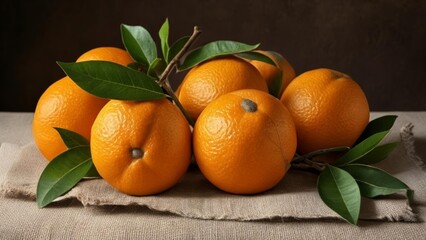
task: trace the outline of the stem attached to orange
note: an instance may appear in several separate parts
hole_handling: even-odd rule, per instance
[[[186,52],[202,31],[197,27],[199,26],[195,26],[192,34],[188,41],[187,41],[183,47],[169,63],[159,78],[158,83],[167,93],[179,108],[184,115],[190,125],[193,126],[195,124],[193,120],[189,115],[180,102],[174,92],[169,83],[168,77],[173,69],[177,66],[176,65],[180,59]]]

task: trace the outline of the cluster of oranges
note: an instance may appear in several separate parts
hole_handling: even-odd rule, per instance
[[[214,185],[224,191],[237,194],[252,194],[265,191],[275,186],[285,175],[296,152],[302,154],[325,148],[353,145],[369,122],[369,107],[365,96],[358,84],[345,74],[329,69],[317,69],[306,72],[296,77],[295,71],[286,59],[275,52],[258,51],[274,60],[276,66],[256,60],[246,60],[233,56],[224,56],[207,61],[190,70],[176,91],[176,96],[195,123],[192,130],[181,111],[168,99],[139,102],[101,99],[81,90],[68,76],[52,84],[41,97],[36,107],[33,124],[33,133],[35,141],[43,155],[50,160],[66,149],[54,127],[65,128],[79,133],[90,140],[93,163],[101,176],[112,186],[122,192],[133,195],[145,195],[159,193],[175,185],[185,173],[193,155],[202,174]],[[126,66],[134,61],[127,52],[119,48],[104,47],[85,52],[77,61],[101,60],[114,62]],[[267,92],[277,78],[283,78],[278,99]]]

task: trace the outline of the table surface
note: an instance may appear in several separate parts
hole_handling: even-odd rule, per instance
[[[135,238],[164,239],[258,239],[262,238],[271,239],[394,239],[424,239],[426,235],[426,205],[418,204],[413,207],[415,211],[419,216],[422,222],[416,223],[369,221],[360,221],[358,226],[353,226],[339,220],[309,221],[303,221],[299,220],[285,221],[278,219],[245,222],[233,221],[202,220],[182,217],[177,215],[154,211],[144,207],[133,206],[123,207],[112,206],[94,207],[84,207],[76,200],[71,200],[55,203],[52,207],[37,210],[36,214],[27,215],[27,211],[32,213],[37,206],[35,202],[27,200],[13,199],[0,197],[0,238],[11,239],[44,239],[48,238],[59,239],[79,238],[86,239],[131,239]],[[22,113],[0,112],[0,143],[12,143],[22,146],[32,142],[31,127],[33,113]],[[426,160],[426,112],[372,112],[372,118],[386,114],[396,114],[405,121],[414,123],[415,148],[421,159]],[[125,221],[117,221],[116,215],[126,216]],[[96,219],[96,223],[91,223],[90,219]],[[65,220],[64,215],[68,216]]]

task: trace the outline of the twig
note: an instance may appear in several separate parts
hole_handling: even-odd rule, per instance
[[[160,76],[157,82],[167,93],[179,108],[184,115],[190,125],[193,126],[195,124],[193,120],[188,113],[184,108],[175,94],[169,83],[168,78],[171,72],[176,66],[176,65],[180,59],[186,52],[202,31],[197,27],[199,26],[195,26],[193,32],[191,36],[182,48],[169,63],[164,70]]]
[[[190,124],[193,128],[195,124],[192,118],[191,117],[180,102],[176,95],[174,93],[171,87],[168,83],[168,81],[166,81],[166,82],[163,86],[163,88],[168,94],[179,108],[184,115],[189,124]]]
[[[199,26],[195,26],[193,32],[191,36],[188,40],[183,47],[169,63],[166,67],[162,74],[160,76],[158,81],[159,85],[163,87],[165,81],[167,81],[169,75],[180,59],[186,52],[192,44],[197,38],[201,32],[201,30],[197,27]]]

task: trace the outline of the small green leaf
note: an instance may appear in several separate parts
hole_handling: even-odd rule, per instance
[[[112,99],[125,100],[132,100],[143,101],[156,99],[160,99],[166,97],[161,88],[155,81],[154,79],[141,72],[125,67],[115,63],[103,61],[84,61],[86,62],[70,63],[66,63],[58,62],[58,64],[71,79],[79,86],[83,89],[92,94],[99,97]]]
[[[211,42],[189,53],[184,60],[182,64],[179,68],[180,71],[188,69],[197,65],[207,60],[220,56],[244,52],[251,51],[257,48],[261,44],[250,45],[234,41],[220,40],[222,41],[217,41]]]
[[[262,61],[260,62],[264,62],[273,66],[278,67],[274,61],[270,58],[262,53],[256,52],[250,51],[252,52],[244,52],[236,54],[235,54],[236,56],[244,59]]]
[[[168,40],[169,38],[169,23],[167,17],[165,21],[159,31],[159,35],[161,43],[162,53],[163,53],[163,57],[166,61],[168,60],[169,46]],[[167,61],[166,63],[168,63]]]
[[[93,165],[90,153],[90,148],[86,146],[82,146],[69,149],[56,157],[46,166],[39,179],[37,187],[37,202],[39,207],[42,208],[49,204],[55,199],[70,190],[74,186],[86,175]]]
[[[357,182],[362,196],[370,198],[392,194],[397,192],[409,190],[409,187],[404,183],[398,179],[392,176],[388,173],[378,168],[366,165],[358,164],[352,164],[342,167],[342,169],[348,172]]]
[[[380,142],[388,133],[390,131],[383,131],[385,132],[380,132],[372,135],[358,144],[356,145],[346,153],[338,159],[336,160],[335,165],[340,166],[348,164],[353,162],[361,158],[367,154],[375,148]]]
[[[355,161],[356,163],[363,164],[374,164],[379,162],[383,160],[398,146],[399,142],[391,142],[393,143],[389,143],[378,146],[371,151],[367,154]]]
[[[361,135],[356,142],[356,144],[363,141],[364,140],[370,136],[377,133],[387,131],[391,129],[397,117],[396,115],[387,115],[380,117],[373,120],[369,122],[369,123]]]
[[[71,131],[66,129],[55,127],[54,126],[55,131],[56,129],[60,135],[62,140],[67,147],[68,149],[78,147],[80,147],[84,146],[89,147],[89,141],[84,137],[76,132]],[[85,177],[94,178],[99,178],[100,176],[96,169],[94,165],[93,164],[91,168],[89,171],[85,176]]]
[[[95,166],[95,165],[92,164],[91,168],[89,170],[84,177],[87,178],[101,178],[101,177],[98,172]]]
[[[274,96],[279,99],[281,95],[281,93],[283,86],[283,81],[282,77],[283,75],[283,71],[279,71],[278,73],[273,76],[273,80],[272,81],[268,83],[268,90],[271,95]]]
[[[66,146],[68,147],[66,148],[71,148],[81,146],[89,146],[89,142],[86,138],[81,135],[77,133],[66,129],[55,127],[53,128],[60,134],[61,138]]]
[[[141,26],[133,26],[121,24],[121,30],[122,40],[124,45],[126,49],[135,61],[149,65],[157,58],[157,51],[155,43],[149,32]]]
[[[324,171],[323,170],[319,176],[317,186],[319,194],[324,203],[347,221],[352,224],[356,225],[358,220],[359,216],[361,201],[361,197],[359,188],[354,178],[350,174],[345,171],[335,167],[326,164]]]
[[[166,67],[166,64],[163,59],[159,58],[158,58],[154,60],[154,61],[150,66],[148,70],[148,75],[156,78],[163,72]]]
[[[179,39],[171,46],[168,54],[167,63],[169,63],[181,50],[190,38],[190,36],[186,36]]]

